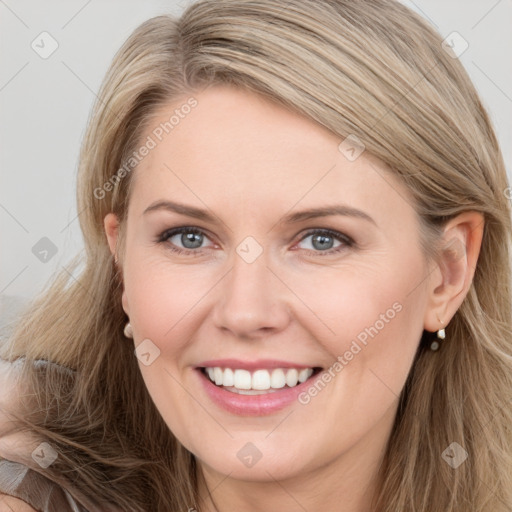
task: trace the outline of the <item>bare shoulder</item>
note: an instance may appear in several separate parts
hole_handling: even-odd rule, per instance
[[[38,512],[22,500],[8,495],[0,494],[0,512]]]

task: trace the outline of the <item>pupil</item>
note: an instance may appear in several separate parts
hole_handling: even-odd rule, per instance
[[[185,248],[196,248],[201,246],[202,239],[202,235],[195,233],[189,233],[185,234],[182,234],[182,240],[181,240]]]
[[[332,243],[332,239],[330,236],[322,235],[317,235],[313,237],[313,245],[316,249],[320,249],[331,248],[330,246]],[[316,244],[317,240],[319,243],[318,247]]]

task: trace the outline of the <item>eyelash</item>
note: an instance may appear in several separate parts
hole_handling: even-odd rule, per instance
[[[326,235],[335,239],[343,243],[342,245],[325,251],[305,250],[322,256],[335,254],[356,245],[353,239],[342,233],[327,228],[309,229],[297,243],[301,242],[309,236],[317,234]],[[166,230],[160,234],[156,240],[157,243],[167,244],[170,250],[178,254],[189,254],[193,256],[199,256],[199,250],[187,249],[179,248],[168,242],[168,239],[178,234],[186,233],[190,233],[203,235],[208,238],[206,234],[201,229],[193,227],[183,226],[184,227],[175,228]]]

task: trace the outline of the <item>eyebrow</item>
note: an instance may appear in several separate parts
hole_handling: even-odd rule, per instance
[[[289,214],[283,217],[280,222],[291,224],[300,222],[306,220],[322,217],[338,215],[358,218],[369,222],[377,226],[375,220],[366,213],[361,210],[345,205],[331,205],[323,207],[313,208]],[[214,223],[218,220],[214,215],[210,214],[207,210],[176,202],[167,200],[157,200],[145,209],[142,215],[146,214],[153,211],[163,210],[185,215],[191,217],[208,222]]]

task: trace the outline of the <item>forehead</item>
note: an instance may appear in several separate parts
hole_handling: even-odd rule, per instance
[[[343,203],[374,211],[376,215],[411,214],[411,205],[406,201],[407,191],[380,161],[365,152],[354,161],[349,161],[339,149],[342,138],[316,123],[256,94],[226,86],[216,86],[192,95],[196,102],[194,108],[183,108],[191,94],[161,107],[152,121],[143,138],[151,137],[156,143],[134,172],[135,181],[130,209],[141,211],[152,201],[159,199],[177,199],[202,208],[206,205],[214,210],[231,208],[230,214],[245,211],[261,212],[266,209],[289,210],[299,203],[303,207],[313,207],[329,203]]]

